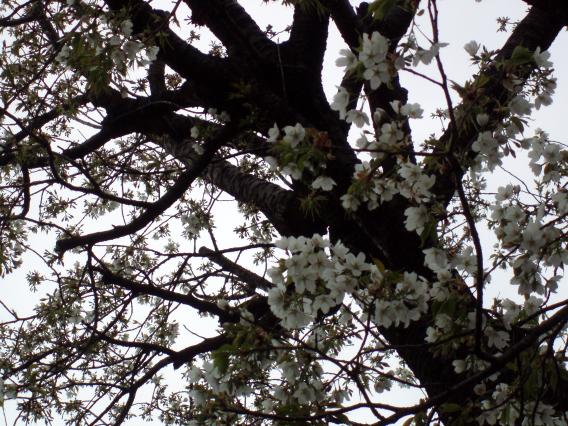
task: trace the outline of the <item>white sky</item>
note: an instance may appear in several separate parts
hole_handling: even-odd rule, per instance
[[[500,16],[508,16],[514,20],[523,17],[526,10],[525,4],[521,1],[484,0],[480,3],[470,0],[439,0],[440,20],[440,41],[450,43],[441,53],[448,77],[460,84],[476,72],[476,68],[468,61],[468,55],[463,49],[463,45],[471,40],[475,40],[486,46],[489,50],[499,48],[509,34],[496,32],[497,27],[496,18]],[[568,32],[563,31],[550,50],[556,70],[555,75],[559,78],[554,104],[538,111],[533,115],[534,127],[540,127],[550,133],[551,139],[566,143],[565,118],[568,107],[568,79],[562,78],[568,74],[568,55],[562,52],[568,52]],[[429,118],[429,114],[438,108],[445,108],[442,94],[439,88],[428,82],[402,72],[401,77],[402,84],[409,90],[409,102],[419,102],[425,111],[424,119],[412,123],[414,140],[419,142],[434,132],[439,132],[439,123]],[[19,309],[29,310],[39,295],[30,296],[25,281],[25,268],[0,280],[0,300]],[[276,29],[281,29],[288,23],[291,16],[291,10],[267,5],[258,0],[246,0],[241,2],[263,28],[266,24],[273,24]],[[334,94],[343,74],[334,64],[337,53],[344,46],[336,30],[332,27],[326,57],[324,75],[325,88],[329,98]],[[414,402],[414,397],[407,392],[399,391],[386,395],[381,395],[381,402],[388,402],[408,404]],[[487,296],[502,296],[511,297],[506,286],[490,286],[487,290]],[[526,174],[526,165],[519,161],[506,165],[512,172]],[[5,413],[7,424],[11,424],[16,415],[13,404],[7,403]],[[38,252],[53,246],[53,240],[42,239],[36,239]],[[216,220],[218,229],[225,226],[232,231],[233,225],[228,226],[229,218]],[[507,175],[501,173],[498,177],[498,185],[506,184]],[[432,66],[424,71],[436,79],[437,75]],[[488,249],[492,243],[488,234],[483,234]],[[423,30],[429,34],[431,29],[423,19]],[[6,313],[0,307],[0,321],[7,318]],[[512,294],[516,294],[516,289],[512,289]],[[0,424],[4,423],[0,414]]]

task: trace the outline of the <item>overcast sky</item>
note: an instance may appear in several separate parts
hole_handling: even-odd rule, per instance
[[[449,78],[461,84],[477,70],[469,61],[468,56],[462,46],[471,40],[475,40],[486,46],[489,50],[500,48],[509,34],[497,32],[496,17],[509,16],[513,21],[525,15],[526,7],[521,0],[484,0],[480,3],[470,0],[439,0],[440,20],[440,40],[450,44],[442,50],[441,55]],[[549,132],[553,140],[566,143],[568,138],[564,128],[568,109],[568,79],[562,79],[568,72],[568,33],[563,31],[550,50],[556,70],[556,75],[559,79],[554,104],[533,114],[534,127],[540,127]],[[425,111],[425,119],[413,122],[413,137],[418,143],[433,132],[439,132],[439,123],[435,120],[429,119],[429,114],[439,108],[445,108],[441,91],[438,87],[403,72],[401,78],[403,85],[409,89],[409,102],[419,102]],[[30,309],[32,301],[38,297],[29,297],[24,279],[25,269],[0,280],[0,299],[11,306]],[[258,21],[261,27],[271,24],[277,29],[281,29],[288,25],[292,10],[265,4],[258,0],[247,0],[241,2]],[[329,98],[334,94],[341,78],[341,72],[334,63],[338,50],[344,47],[336,30],[332,28],[326,58],[324,82]],[[381,398],[381,402],[411,403],[407,394],[397,392],[387,397]],[[10,425],[16,415],[11,404],[7,404],[6,417]],[[514,172],[523,171],[520,162],[506,164]],[[488,294],[496,295],[505,292],[502,288],[489,288]],[[437,78],[436,70],[432,67],[423,70],[430,76]],[[425,33],[430,34],[430,27],[424,18],[421,22]],[[36,238],[37,250],[41,252],[50,246],[42,245]],[[499,184],[505,183],[506,175],[499,172]],[[7,318],[5,311],[0,308],[0,321]],[[221,228],[222,222],[217,220],[217,226]],[[4,423],[0,415],[0,424]]]

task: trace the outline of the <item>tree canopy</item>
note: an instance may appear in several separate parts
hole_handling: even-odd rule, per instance
[[[450,81],[440,54],[446,45],[437,21],[445,3],[435,0],[263,0],[265,7],[293,10],[290,23],[261,26],[237,0],[3,0],[0,10],[0,128],[0,277],[25,269],[30,290],[39,296],[35,307],[24,314],[0,300],[0,404],[17,404],[18,421],[81,424],[121,424],[136,416],[166,424],[358,424],[535,425],[568,425],[567,308],[562,273],[568,258],[568,150],[544,131],[528,129],[532,111],[551,104],[556,82],[548,49],[568,22],[568,10],[561,0],[510,2],[527,13],[518,23],[499,18],[508,37],[503,46],[486,47],[473,40],[463,47],[477,70],[463,86]],[[403,73],[438,88],[440,109],[431,117],[438,127],[426,141],[411,137],[413,124],[425,116],[420,104],[410,102],[399,77]],[[331,100],[323,93],[322,72],[331,24],[338,28],[343,45],[336,62],[344,76]],[[527,163],[533,176],[492,190],[487,181],[507,157]],[[416,403],[387,404],[382,395],[398,387],[414,388],[423,395]],[[514,290],[506,298],[484,298],[484,291],[501,284]],[[493,248],[482,245],[481,229],[493,230],[497,243]]]

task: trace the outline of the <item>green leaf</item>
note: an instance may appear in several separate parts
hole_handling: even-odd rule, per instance
[[[452,413],[457,412],[462,410],[462,405],[454,403],[445,403],[440,406],[440,410],[445,413]]]
[[[512,53],[511,58],[507,61],[511,64],[517,66],[533,62],[534,54],[530,50],[523,46],[517,46]]]
[[[373,262],[377,267],[381,273],[384,273],[386,268],[385,267],[384,263],[380,260],[378,258],[372,257],[372,260]]]
[[[431,220],[425,225],[424,229],[420,235],[421,241],[421,246],[424,247],[428,241],[432,241],[436,238],[437,232],[436,234],[437,223],[435,220]]]
[[[510,119],[520,131],[522,134],[524,131],[524,124],[522,120],[518,117],[516,116],[512,116]]]
[[[229,344],[225,344],[218,349],[212,352],[213,364],[218,370],[222,374],[226,373],[228,369],[230,362],[230,354],[234,352],[234,346]]]
[[[372,15],[374,19],[379,20],[384,19],[387,14],[396,6],[398,0],[376,0],[369,5],[369,11]]]

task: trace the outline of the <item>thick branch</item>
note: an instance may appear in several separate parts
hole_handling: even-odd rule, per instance
[[[220,253],[202,246],[199,250],[199,254],[204,255],[220,266],[226,271],[234,275],[238,278],[246,283],[253,291],[257,289],[267,290],[272,288],[272,284],[262,277],[257,275],[249,270],[232,261]]]
[[[230,55],[245,56],[257,63],[264,62],[275,54],[275,45],[258,26],[237,1],[233,0],[183,0],[192,9],[192,22],[206,25],[228,49]]]
[[[354,49],[358,47],[360,43],[360,37],[364,31],[357,15],[355,11],[348,0],[322,0],[321,3],[330,10],[331,16],[337,27],[343,39],[350,48]]]
[[[307,214],[303,213],[298,196],[295,192],[286,190],[277,185],[240,171],[239,168],[226,161],[218,161],[210,164],[203,175],[204,179],[233,196],[236,200],[259,208],[281,235],[311,235],[315,233],[325,234],[325,226],[309,218]]]
[[[319,80],[322,71],[324,55],[327,43],[329,18],[327,13],[319,11],[314,7],[309,7],[301,3],[295,6],[292,26],[289,40],[284,44],[283,49],[285,54],[290,50],[290,58],[296,59],[295,63],[305,65],[310,72],[316,75]]]
[[[131,10],[130,16],[134,26],[134,33],[139,34],[145,31],[151,34],[160,34],[161,38],[154,41],[160,46],[159,58],[183,77],[195,84],[196,91],[199,97],[208,102],[208,106],[212,106],[226,100],[227,95],[231,92],[234,72],[229,66],[227,60],[202,53],[196,48],[187,43],[171,30],[166,19],[167,14],[160,10],[154,9],[142,0],[105,0],[110,10],[118,12],[123,9]]]

